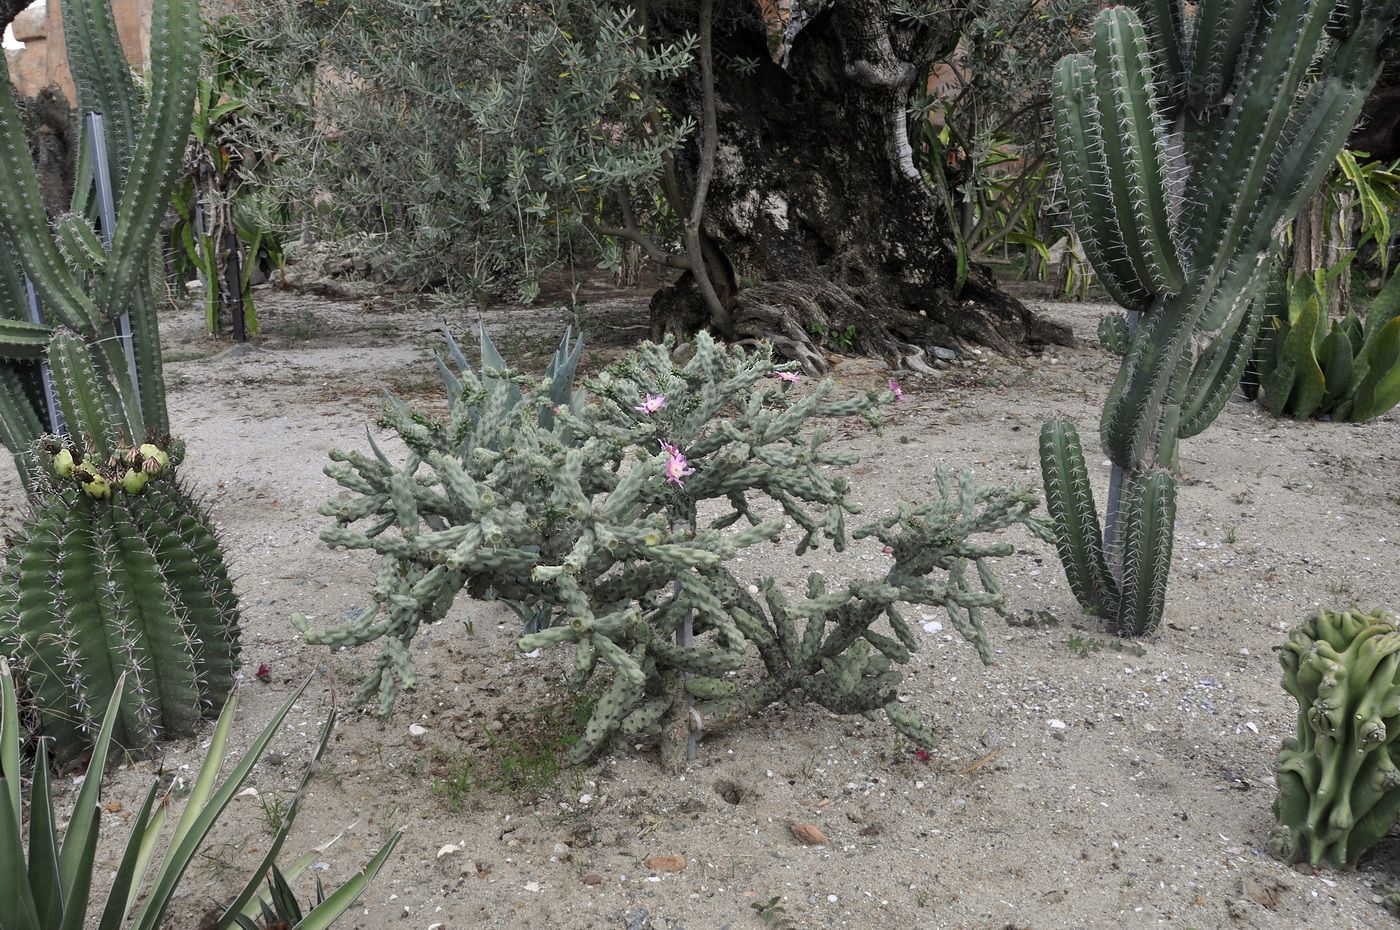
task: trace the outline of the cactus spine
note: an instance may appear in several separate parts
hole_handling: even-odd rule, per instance
[[[1284,670],[1283,686],[1298,702],[1297,738],[1285,740],[1277,759],[1279,793],[1273,809],[1279,822],[1270,839],[1271,852],[1287,861],[1350,868],[1387,833],[1400,815],[1400,770],[1396,763],[1396,737],[1400,735],[1400,633],[1393,617],[1378,610],[1368,614],[1353,610],[1336,613],[1323,610],[1293,632],[1279,656]]]
[[[1076,231],[1100,280],[1112,297],[1128,311],[1127,332],[1108,331],[1106,344],[1126,342],[1122,364],[1103,408],[1099,434],[1114,470],[1102,530],[1073,424],[1051,420],[1041,433],[1042,470],[1062,561],[1072,589],[1085,609],[1106,615],[1120,634],[1139,635],[1153,631],[1161,621],[1171,550],[1177,441],[1201,433],[1219,414],[1249,360],[1261,313],[1254,304],[1267,275],[1272,237],[1317,187],[1356,119],[1379,70],[1380,53],[1395,36],[1400,0],[1364,0],[1338,7],[1316,0],[1226,0],[1189,10],[1178,0],[1146,0],[1099,13],[1089,51],[1061,59],[1053,81],[1057,146]]]
[[[73,755],[90,742],[102,708],[121,674],[127,675],[116,737],[129,749],[142,750],[158,737],[190,734],[201,715],[221,706],[232,685],[238,655],[237,608],[223,559],[208,519],[174,479],[181,448],[170,437],[151,284],[157,234],[181,163],[200,63],[200,27],[197,0],[157,0],[152,15],[150,94],[144,107],[127,66],[107,0],[71,0],[64,7],[65,34],[88,143],[79,159],[72,210],[49,223],[10,85],[0,80],[0,440],[15,455],[30,488],[32,509],[7,555],[0,581],[0,648],[21,657],[44,726],[61,755]],[[67,436],[45,436],[45,413],[63,425]]]

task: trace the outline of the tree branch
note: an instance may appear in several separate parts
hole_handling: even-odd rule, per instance
[[[713,36],[714,0],[701,0],[699,15],[699,52],[701,67],[703,122],[700,157],[695,188],[688,217],[684,221],[685,243],[692,274],[717,330],[726,337],[732,336],[732,318],[716,291],[707,266],[701,239],[701,225],[710,184],[713,178],[717,153],[717,121],[713,66]]]

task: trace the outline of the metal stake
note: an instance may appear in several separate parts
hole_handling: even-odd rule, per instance
[[[85,117],[97,197],[100,226],[99,231],[105,251],[111,252],[116,223],[115,203],[106,143],[103,115],[99,112],[87,112]],[[115,323],[116,336],[122,343],[138,417],[144,421],[130,316],[129,311],[122,313]]]
[[[45,359],[40,364],[41,377],[48,417],[50,432],[57,436],[66,436],[66,431],[61,412],[57,402],[50,365]],[[45,322],[41,301],[30,279],[26,275],[25,282],[29,317],[31,322],[41,325]]]

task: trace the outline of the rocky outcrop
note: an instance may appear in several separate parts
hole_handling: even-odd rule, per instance
[[[68,69],[66,48],[64,44],[61,5],[60,0],[48,0],[29,7],[19,14],[13,22],[16,40],[24,43],[24,48],[7,50],[6,57],[10,78],[21,96],[35,97],[45,87],[55,84],[71,104],[75,99],[75,89]],[[128,59],[134,66],[144,68],[147,63],[152,4],[150,0],[113,0],[113,9],[119,34]]]

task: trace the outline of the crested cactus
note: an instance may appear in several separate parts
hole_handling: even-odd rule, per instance
[[[120,675],[127,675],[116,737],[130,750],[147,749],[156,737],[190,734],[201,715],[218,709],[229,692],[238,654],[237,609],[217,541],[207,518],[173,477],[182,450],[170,440],[151,283],[157,236],[182,159],[200,60],[200,27],[197,0],[157,0],[152,13],[149,94],[139,94],[122,51],[107,0],[74,0],[64,6],[65,37],[77,90],[83,145],[71,213],[47,218],[11,86],[0,80],[0,439],[15,456],[30,491],[32,509],[9,549],[0,587],[0,648],[22,660],[41,719],[61,755],[74,755],[90,744],[100,712]]]
[[[1219,414],[1247,365],[1261,319],[1256,299],[1267,277],[1273,236],[1317,187],[1344,141],[1378,73],[1381,53],[1394,40],[1400,0],[1257,0],[1188,5],[1176,0],[1145,0],[1099,12],[1088,52],[1067,56],[1057,65],[1053,91],[1057,146],[1075,228],[1102,285],[1128,311],[1126,340],[1124,358],[1103,409],[1099,434],[1113,469],[1102,529],[1073,425],[1052,420],[1041,433],[1042,468],[1056,539],[1072,589],[1085,609],[1105,614],[1125,636],[1152,632],[1161,622],[1171,545],[1178,441],[1203,431]]]
[[[450,420],[441,423],[392,407],[387,420],[411,451],[401,468],[377,457],[335,451],[326,472],[353,494],[322,509],[337,521],[321,535],[332,546],[377,552],[383,558],[375,603],[349,626],[307,633],[309,641],[341,646],[384,641],[379,667],[359,697],[378,695],[386,711],[400,688],[415,684],[410,644],[422,621],[443,616],[459,592],[547,605],[555,621],[518,642],[522,651],[567,644],[573,648],[572,687],[601,678],[605,689],[572,753],[577,761],[592,756],[621,733],[631,740],[657,734],[669,766],[687,737],[729,726],[796,692],[836,713],[879,714],[919,745],[932,740],[928,729],[896,700],[902,671],[919,641],[897,606],[904,603],[942,610],[985,661],[992,658],[981,616],[1006,609],[989,561],[1011,552],[1010,544],[981,538],[1016,523],[1031,523],[1036,498],[1025,490],[978,487],[969,476],[936,472],[932,501],[904,505],[850,533],[845,520],[859,509],[833,468],[853,464],[853,456],[826,448],[827,433],[807,428],[814,419],[873,416],[895,393],[837,399],[829,381],[800,396],[789,385],[799,376],[774,367],[769,346],[752,352],[720,346],[701,332],[688,359],[679,362],[665,346],[649,344],[587,384],[595,403],[557,406],[546,424],[528,398],[548,398],[558,383],[528,381],[487,366],[480,377],[466,368]],[[839,586],[812,574],[804,595],[791,600],[771,578],[750,584],[731,573],[730,561],[748,547],[779,540],[792,529],[798,555],[828,540],[839,552],[854,538],[879,543],[888,562],[881,575]]]
[[[1271,852],[1285,861],[1350,868],[1385,835],[1400,816],[1400,750],[1395,739],[1400,735],[1400,632],[1393,617],[1378,610],[1365,615],[1354,609],[1336,613],[1322,610],[1293,632],[1279,656],[1284,669],[1283,686],[1298,702],[1297,738],[1285,740],[1277,759],[1279,793],[1273,807],[1278,823],[1270,839]]]

